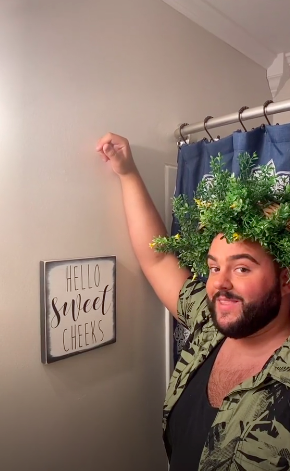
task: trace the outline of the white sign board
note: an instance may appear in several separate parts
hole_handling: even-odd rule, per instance
[[[116,341],[116,256],[104,257],[51,261],[41,261],[41,358],[43,363],[51,363]]]

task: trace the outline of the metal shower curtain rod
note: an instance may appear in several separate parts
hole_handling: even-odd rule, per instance
[[[268,122],[267,115],[271,115],[283,112],[290,111],[290,100],[287,100],[274,103],[271,99],[264,103],[264,105],[253,108],[243,107],[237,112],[223,116],[218,118],[214,118],[208,115],[204,120],[204,121],[193,124],[184,123],[179,128],[175,130],[174,135],[177,141],[182,141],[191,134],[201,131],[226,125],[240,122],[243,125],[242,121],[265,116]]]

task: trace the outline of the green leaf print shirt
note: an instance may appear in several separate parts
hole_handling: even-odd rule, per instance
[[[259,373],[240,384],[225,397],[209,432],[202,454],[198,471],[256,471],[260,470],[275,471],[290,470],[290,337],[284,344],[275,352]],[[190,331],[190,335],[182,352],[171,379],[165,399],[163,418],[163,430],[165,431],[168,417],[170,413],[186,386],[190,373],[197,369],[204,361],[212,350],[224,337],[213,325],[206,301],[206,292],[204,283],[188,279],[180,292],[178,306],[179,321]]]

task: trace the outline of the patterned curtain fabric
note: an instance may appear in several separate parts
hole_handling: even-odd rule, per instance
[[[262,126],[251,131],[247,132],[236,132],[229,136],[218,141],[211,142],[204,140],[188,145],[182,145],[178,153],[178,162],[177,177],[175,195],[185,194],[192,197],[199,182],[205,178],[210,178],[210,162],[211,156],[215,157],[218,153],[222,154],[226,168],[236,175],[239,173],[238,158],[239,154],[245,152],[252,154],[256,152],[258,155],[257,165],[269,165],[273,172],[279,175],[290,183],[290,124],[284,125]],[[185,343],[189,334],[187,330],[174,320],[174,362],[176,362]],[[172,228],[172,234],[175,235],[179,229],[178,223],[173,217]]]

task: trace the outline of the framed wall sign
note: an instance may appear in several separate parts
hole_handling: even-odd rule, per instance
[[[78,259],[45,261],[41,261],[41,359],[43,363],[47,364],[109,344],[116,341],[116,256]]]

